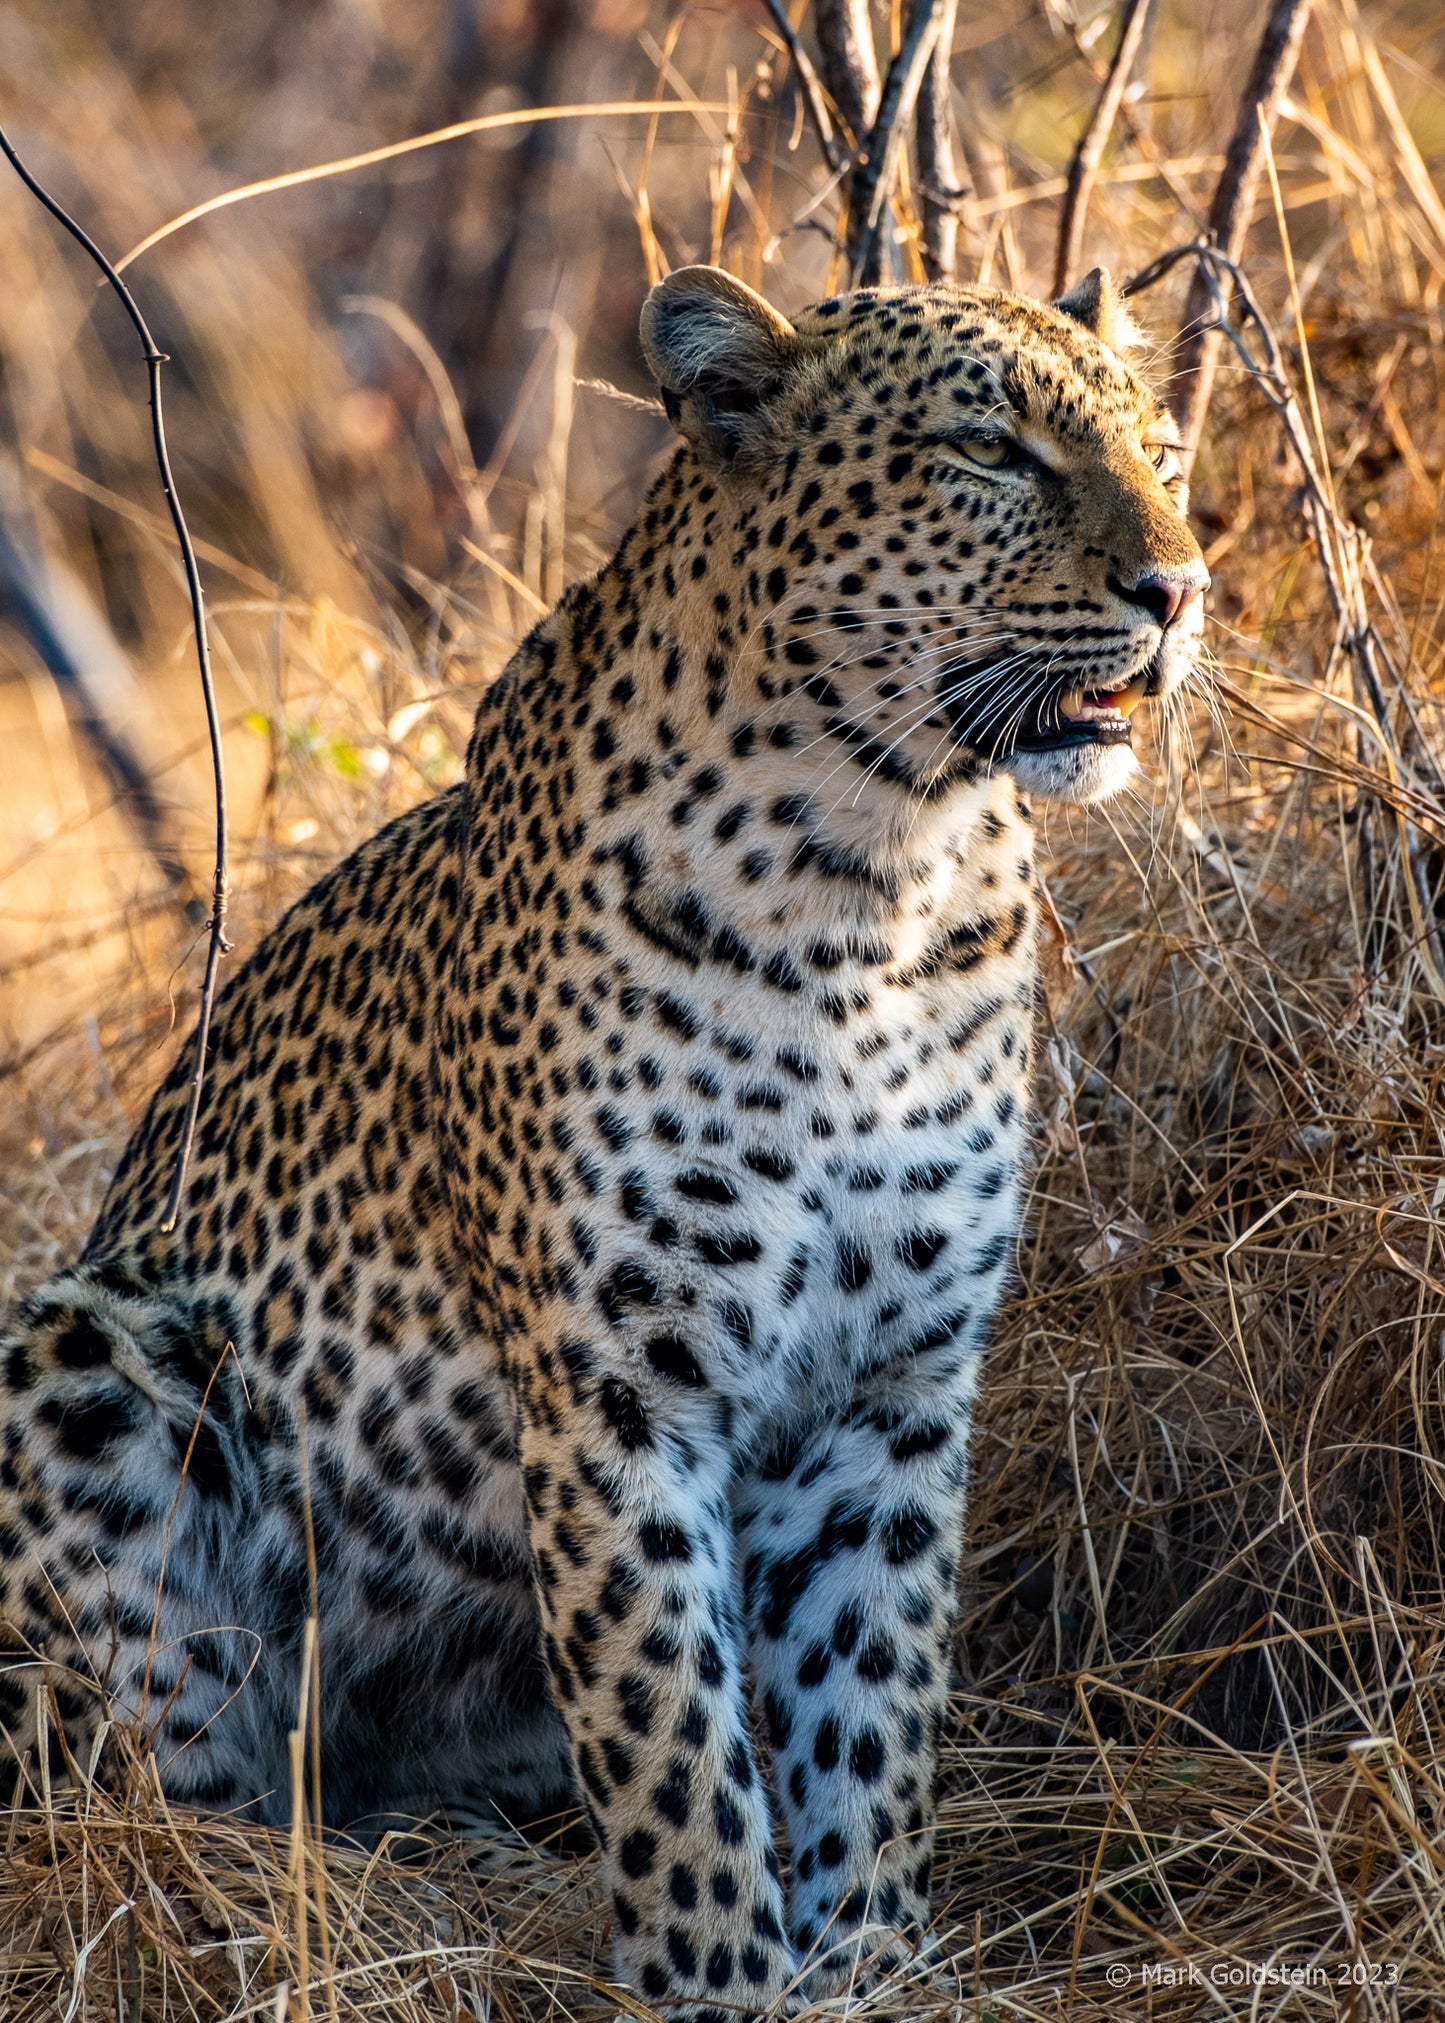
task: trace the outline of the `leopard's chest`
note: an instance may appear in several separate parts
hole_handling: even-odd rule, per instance
[[[682,1078],[689,1097],[709,1093],[681,1113],[686,1139],[659,1156],[649,1114],[639,1159],[672,1227],[660,1276],[709,1313],[712,1354],[734,1372],[749,1371],[770,1412],[782,1403],[823,1403],[909,1351],[980,1338],[1004,1276],[1017,1220],[1017,1171],[1025,1117],[1029,1015],[1021,990],[872,991],[867,1014],[838,1026],[809,1016],[806,1005],[780,1016],[764,999],[731,1003],[732,1023],[691,1043],[700,1053]],[[751,1056],[735,1061],[741,1016],[750,1012]]]
[[[491,1255],[519,1341],[586,1341],[589,1353],[722,1379],[760,1427],[854,1396],[871,1373],[947,1346],[959,1352],[979,1343],[1005,1277],[1017,1215],[1017,1170],[1025,1115],[1033,981],[1032,920],[995,922],[989,949],[936,924],[912,943],[954,949],[955,960],[899,966],[876,951],[810,968],[795,937],[748,968],[687,961],[632,925],[621,906],[596,916],[590,972],[554,972],[544,960],[526,979],[480,991],[487,1046],[478,1084]]]

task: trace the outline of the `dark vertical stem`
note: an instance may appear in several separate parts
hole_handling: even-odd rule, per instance
[[[849,216],[849,240],[855,286],[875,285],[881,276],[883,248],[883,225],[897,176],[898,164],[936,38],[945,0],[914,0],[898,52],[889,68],[863,158],[852,179]]]
[[[1066,291],[1080,261],[1089,200],[1098,171],[1138,54],[1148,17],[1149,0],[1126,0],[1117,47],[1091,116],[1072,158],[1060,221],[1052,294],[1060,296]]]
[[[969,192],[960,179],[952,103],[951,57],[958,0],[941,0],[937,30],[918,105],[916,141],[923,228],[923,262],[930,281],[956,279],[959,207]]]
[[[1251,219],[1255,195],[1264,161],[1264,131],[1272,134],[1281,103],[1293,76],[1313,0],[1274,0],[1241,100],[1236,125],[1211,205],[1205,237],[1233,263],[1239,260]],[[1210,399],[1221,339],[1219,331],[1205,326],[1212,321],[1214,297],[1207,267],[1202,262],[1195,268],[1176,345],[1172,402],[1183,440],[1186,464],[1193,462]]]
[[[881,86],[868,0],[815,0],[814,22],[823,82],[848,133],[851,147],[860,151],[877,116]]]
[[[834,130],[818,75],[792,25],[783,0],[766,0],[768,10],[791,58],[806,105],[828,166],[836,174],[841,174],[848,164],[848,153]]]

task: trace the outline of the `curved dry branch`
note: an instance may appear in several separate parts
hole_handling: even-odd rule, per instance
[[[624,101],[519,109],[481,116],[349,156],[280,174],[226,190],[192,207],[153,230],[116,262],[113,271],[117,276],[148,250],[202,217],[244,201],[350,173],[459,138],[512,127],[591,117],[724,113],[730,109],[724,101],[667,101],[649,102]]]
[[[195,1060],[187,1108],[172,1179],[160,1226],[166,1234],[174,1229],[179,1213],[202,1091],[210,1023],[215,997],[219,960],[230,949],[224,933],[228,893],[226,788],[221,732],[208,639],[203,591],[195,551],[174,483],[164,424],[161,371],[167,357],[157,347],[137,302],[113,264],[78,223],[29,171],[5,133],[0,129],[0,148],[23,183],[91,258],[117,296],[136,333],[147,369],[154,452],[163,492],[181,552],[191,606],[194,636],[208,730],[215,788],[216,844],[207,956],[195,1037]]]
[[[1205,239],[1235,263],[1242,253],[1264,160],[1265,136],[1273,131],[1283,99],[1293,77],[1313,0],[1274,0],[1240,101],[1239,114],[1206,224]],[[1202,259],[1195,268],[1178,336],[1171,398],[1183,441],[1186,467],[1197,451],[1209,403],[1221,339],[1220,331],[1210,327],[1216,277]]]
[[[1372,619],[1367,592],[1368,543],[1357,526],[1340,512],[1331,491],[1328,471],[1320,463],[1276,334],[1240,265],[1208,241],[1195,241],[1167,250],[1122,286],[1126,298],[1152,286],[1182,260],[1193,259],[1207,278],[1214,311],[1210,330],[1218,342],[1226,338],[1278,417],[1303,474],[1302,513],[1336,620],[1338,642],[1353,666],[1357,715],[1383,756],[1397,794],[1381,798],[1394,814],[1407,873],[1404,884],[1420,966],[1436,998],[1445,1004],[1445,941],[1434,913],[1433,880],[1426,862],[1427,836],[1405,810],[1404,795],[1414,795],[1437,824],[1445,804],[1445,775],[1419,732],[1413,705]],[[1391,678],[1403,707],[1401,735],[1384,689]],[[1262,356],[1251,347],[1247,330],[1254,330]]]

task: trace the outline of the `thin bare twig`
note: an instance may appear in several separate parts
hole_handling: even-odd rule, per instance
[[[639,395],[618,387],[604,378],[585,377],[574,380],[575,388],[592,392],[620,406],[636,412],[642,412],[661,417],[666,415],[663,402],[655,398]]]
[[[1264,163],[1263,134],[1272,132],[1295,69],[1313,0],[1274,0],[1240,103],[1238,118],[1208,216],[1204,237],[1233,263],[1241,256]],[[1208,327],[1216,280],[1215,269],[1201,259],[1191,282],[1178,338],[1171,398],[1183,441],[1185,466],[1193,463],[1208,408],[1221,339],[1220,330]]]
[[[1096,176],[1138,55],[1148,18],[1149,0],[1127,0],[1116,50],[1089,121],[1073,154],[1060,221],[1053,286],[1054,296],[1065,294],[1080,260],[1089,201]]]
[[[203,591],[195,551],[173,479],[164,425],[161,372],[167,356],[159,350],[135,299],[115,267],[75,219],[46,190],[24,164],[5,132],[0,128],[0,148],[25,186],[97,265],[118,298],[137,335],[147,369],[154,452],[162,488],[182,557],[191,607],[195,643],[210,744],[215,791],[215,861],[206,963],[195,1035],[195,1059],[186,1113],[171,1183],[160,1226],[167,1234],[175,1228],[183,1194],[203,1085],[209,1029],[215,998],[219,960],[230,948],[225,936],[228,883],[226,791],[221,729],[210,655]]]
[[[766,5],[780,36],[784,42],[798,77],[799,84],[826,161],[834,174],[842,174],[848,166],[849,154],[833,126],[822,85],[817,73],[788,16],[783,0],[766,0]]]

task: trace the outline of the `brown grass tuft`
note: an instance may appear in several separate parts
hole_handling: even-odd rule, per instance
[[[1051,821],[1047,875],[1057,913],[1030,1222],[980,1412],[955,1712],[944,1764],[937,1932],[951,1974],[892,2003],[901,2018],[1393,2019],[1445,2012],[1445,1151],[1440,1124],[1445,1022],[1430,952],[1445,845],[1440,503],[1444,216],[1431,174],[1445,145],[1435,11],[1330,0],[1310,30],[1245,265],[1278,327],[1342,515],[1370,537],[1365,595],[1402,680],[1385,698],[1397,779],[1360,707],[1300,502],[1300,476],[1266,402],[1227,358],[1196,480],[1196,509],[1216,581],[1212,691],[1157,757],[1153,790],[1107,813]],[[723,255],[787,304],[825,285],[831,212],[793,88],[748,21],[602,0],[555,46],[497,44],[498,87],[552,102],[680,91],[742,110],[555,139],[523,156],[473,142],[207,219],[131,271],[187,373],[171,425],[194,525],[206,539],[237,808],[235,938],[250,946],[286,899],[387,814],[454,775],[472,703],[561,578],[593,566],[627,518],[665,432],[605,390],[642,391],[628,334],[650,263]],[[529,1848],[382,1847],[373,1856],[168,1809],[140,1744],[123,1789],[56,1793],[21,1765],[0,1868],[0,2014],[22,2023],[386,2017],[409,2023],[613,2014],[593,1866]],[[0,630],[0,732],[15,766],[0,815],[0,1297],[6,1304],[76,1251],[130,1125],[189,1022],[186,930],[30,648]],[[113,248],[223,186],[385,144],[474,110],[448,75],[442,0],[355,32],[245,0],[201,38],[158,0],[113,45],[91,0],[0,22],[0,64],[33,162]],[[206,778],[174,569],[155,532],[143,419],[118,335],[40,216],[0,186],[0,356],[33,511],[137,669],[129,719],[204,883]],[[1061,177],[1097,86],[1054,6],[1034,17],[961,9],[959,80],[975,195],[962,218],[962,272],[1022,286],[1049,273]],[[1088,254],[1125,274],[1194,231],[1229,129],[1256,9],[1164,10],[1092,197]],[[1184,273],[1141,305],[1163,334]],[[400,319],[346,307],[357,293],[401,304]]]

